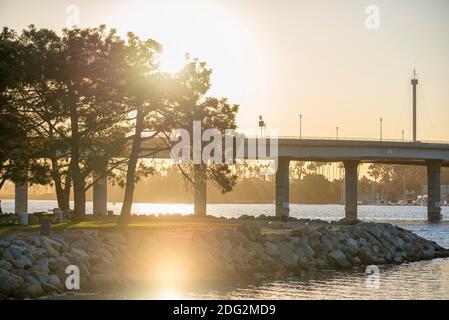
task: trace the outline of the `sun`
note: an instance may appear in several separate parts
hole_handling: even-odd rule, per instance
[[[202,61],[206,61],[209,67],[213,69],[212,80],[213,93],[219,95],[228,97],[233,100],[240,102],[243,95],[248,93],[248,85],[257,78],[256,71],[261,69],[258,58],[260,54],[248,28],[243,19],[227,8],[218,5],[214,0],[197,0],[187,1],[179,0],[149,1],[137,0],[124,5],[108,19],[107,26],[116,28],[119,34],[126,35],[127,31],[132,31],[143,39],[151,38],[162,44],[164,49],[160,62],[163,71],[172,73],[180,70],[186,61],[186,53],[192,58],[197,58]]]

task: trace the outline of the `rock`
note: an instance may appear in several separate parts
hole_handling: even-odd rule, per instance
[[[351,265],[356,266],[358,266],[362,264],[362,263],[359,257],[355,256],[351,256],[350,258],[349,256],[349,260],[351,264]]]
[[[346,268],[351,267],[351,265],[346,256],[342,251],[338,249],[333,251],[328,254],[328,259],[330,264],[333,265],[334,265],[340,268]]]
[[[306,257],[310,258],[315,256],[316,252],[307,244],[301,247],[301,249],[304,253]]]
[[[26,275],[22,277],[28,285],[32,286],[36,285],[40,285],[41,284],[39,280],[37,278],[30,274],[29,274],[27,275]]]
[[[331,251],[337,248],[336,247],[337,240],[333,237],[325,235],[324,235],[320,237],[320,242],[328,248],[328,251]]]
[[[277,252],[277,256],[287,256],[293,253],[293,247],[290,242],[286,242],[282,241],[277,244],[278,247]]]
[[[7,271],[11,270],[12,266],[12,264],[6,260],[4,259],[0,259],[0,269],[9,270]]]
[[[49,278],[48,283],[55,287],[61,289],[62,291],[63,285],[58,276],[54,274],[53,274],[49,276]]]
[[[294,253],[292,253],[285,255],[281,255],[279,258],[283,265],[288,268],[293,268],[297,267],[298,263],[299,257],[298,255]]]
[[[96,253],[102,256],[107,258],[108,260],[112,261],[113,257],[113,255],[107,250],[101,247],[99,247],[96,249]],[[86,256],[83,256],[83,258],[86,258]],[[87,255],[87,259],[89,256],[90,255]]]
[[[49,259],[49,269],[52,271],[61,271],[61,269],[64,273],[68,265],[71,265],[70,261],[64,256],[59,256]]]
[[[336,222],[336,224],[341,225],[352,225],[363,224],[363,221],[362,221],[358,219],[350,219],[344,218]]]
[[[60,246],[58,249],[62,252],[65,252],[69,250],[70,249],[70,245],[61,238],[56,236],[53,236],[52,239],[53,240],[61,245]]]
[[[276,256],[278,252],[278,246],[275,244],[271,242],[266,242],[265,244],[265,248],[267,252],[270,256]]]
[[[242,233],[238,231],[233,230],[229,230],[228,233],[228,237],[232,245],[238,246],[239,245],[244,243],[248,241],[247,237]]]
[[[62,247],[62,244],[57,241],[53,240],[53,239],[46,236],[42,236],[41,239],[43,243],[48,245],[49,246],[53,247],[55,250],[60,251]]]
[[[38,260],[42,258],[47,255],[46,249],[40,248],[31,247],[27,249],[27,252],[32,256],[34,260]]]
[[[0,293],[6,296],[11,296],[20,289],[20,288],[25,286],[25,283],[23,279],[19,276],[5,270],[0,269]]]
[[[44,295],[44,291],[41,285],[40,284],[36,284],[34,285],[29,286],[22,292],[24,293],[31,296],[33,298],[37,298]]]
[[[95,265],[105,263],[110,263],[112,262],[108,259],[104,257],[100,256],[95,253],[91,253],[88,261],[90,265]],[[78,265],[79,264],[83,261],[80,257],[75,255],[67,254],[67,258],[74,264]],[[205,248],[203,249],[206,251],[209,249]],[[123,260],[118,259],[118,261],[122,261],[123,263]]]
[[[377,258],[370,248],[366,246],[364,246],[360,248],[358,252],[358,256],[363,263],[363,264],[368,265],[373,264],[376,260]]]
[[[315,232],[310,233],[308,237],[310,246],[313,248],[319,245],[321,245],[320,239],[321,237],[321,233],[317,231],[313,231]]]
[[[82,249],[77,248],[73,247],[72,246],[69,252],[70,252],[70,253],[78,256],[82,258],[87,259],[89,258],[89,255]]]
[[[317,244],[319,245],[314,246],[313,249],[315,252],[315,257],[325,260],[327,259],[328,252],[329,252],[326,246],[322,244]]]
[[[48,274],[49,266],[49,259],[45,257],[40,259],[36,262],[36,265],[40,267],[43,270],[48,270],[46,271]]]
[[[49,270],[48,269],[44,269],[40,267],[37,265],[33,265],[32,267],[28,269],[28,270],[32,271],[36,273],[43,274],[48,274]]]
[[[12,280],[8,276],[4,274],[0,274],[0,294],[4,295],[8,297],[10,295],[11,291],[16,290],[19,286]]]
[[[381,238],[383,233],[380,225],[373,223],[371,223],[367,225],[366,230],[376,238],[379,239]]]
[[[242,225],[236,230],[239,232],[243,234],[248,240],[253,241],[257,241],[258,237],[261,235],[261,231],[259,227],[246,225]]]
[[[309,233],[310,231],[309,227],[307,225],[303,225],[301,226],[295,227],[295,229],[291,231],[291,235],[301,237]]]
[[[114,284],[117,279],[116,275],[110,272],[109,273],[105,273],[99,272],[101,273],[96,273],[92,275],[91,279],[95,285],[96,288],[108,287]]]
[[[343,250],[347,256],[349,255],[351,256],[356,255],[359,249],[357,242],[357,241],[351,238],[348,239],[344,241],[344,247],[342,248],[342,252]]]
[[[25,247],[21,247],[13,244],[14,245],[10,245],[10,246],[7,250],[11,255],[14,259],[18,259],[21,255],[22,257],[22,252],[26,250],[26,248]]]
[[[34,235],[30,235],[26,237],[25,240],[26,241],[31,244],[35,246],[40,246],[42,242],[41,238],[38,236]]]
[[[52,246],[47,242],[46,241],[43,245],[43,247],[46,251],[51,257],[58,257],[60,255],[59,251],[58,251]]]
[[[6,248],[9,247],[10,243],[10,242],[6,240],[0,239],[0,247]]]
[[[43,290],[47,293],[58,292],[58,293],[62,293],[64,292],[60,289],[48,283],[44,283],[41,285]]]
[[[12,241],[13,244],[19,247],[29,248],[31,246],[28,243],[20,239],[16,239]]]
[[[32,261],[27,257],[23,255],[20,255],[18,258],[13,260],[12,263],[16,268],[23,269],[28,268],[32,266]]]

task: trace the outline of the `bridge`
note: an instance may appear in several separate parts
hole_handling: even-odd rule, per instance
[[[347,219],[357,219],[357,197],[358,165],[362,163],[372,163],[418,165],[427,166],[428,190],[428,197],[427,214],[429,222],[437,222],[441,220],[441,197],[440,184],[442,167],[449,167],[449,143],[424,142],[412,141],[381,141],[332,139],[311,139],[292,137],[274,137],[262,139],[255,137],[246,137],[240,140],[243,145],[243,152],[239,155],[234,153],[234,159],[253,159],[249,151],[251,146],[256,146],[261,143],[266,143],[267,155],[262,157],[257,156],[256,159],[273,160],[277,162],[277,168],[275,180],[275,215],[281,217],[287,217],[289,213],[289,167],[290,161],[309,161],[342,162],[345,169],[344,185],[345,189],[345,215]],[[94,213],[105,213],[107,209],[107,184],[105,178],[93,184],[93,207]],[[194,200],[200,214],[206,214],[207,197],[206,183],[201,183],[196,187]],[[15,203],[16,212],[27,212],[27,186],[16,186]],[[155,158],[168,159],[170,156],[169,151],[165,150],[154,155]],[[275,138],[277,143],[277,156],[272,155],[269,148]],[[157,143],[153,141],[143,145],[143,152],[153,149]],[[238,143],[236,138],[233,146]]]
[[[275,202],[277,216],[289,216],[289,162],[294,160],[309,161],[342,162],[345,169],[345,215],[347,219],[357,219],[357,184],[358,178],[357,171],[359,163],[372,163],[418,165],[427,166],[428,196],[427,214],[429,222],[437,222],[441,220],[441,167],[449,167],[449,143],[378,141],[348,140],[330,140],[286,138],[280,138],[278,144],[278,169],[276,173]]]

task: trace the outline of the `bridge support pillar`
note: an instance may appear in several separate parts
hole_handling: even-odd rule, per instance
[[[352,160],[350,161],[345,161],[343,162],[345,169],[345,218],[349,220],[353,220],[357,219],[357,192],[358,174],[358,170],[357,172],[359,161]]]
[[[427,207],[428,217],[428,221],[432,223],[440,222],[442,218],[441,211],[441,161],[437,160],[430,160],[427,164],[427,170],[428,200]]]
[[[16,214],[23,213],[28,213],[28,184],[26,181],[23,185],[17,184],[15,184],[15,212]]]
[[[194,167],[194,215],[199,216],[205,216],[207,213],[207,177],[206,168],[201,164],[195,164]]]
[[[107,177],[101,177],[101,178],[94,182],[92,187],[93,189],[93,214],[96,215],[107,215]]]
[[[289,217],[289,166],[290,160],[287,158],[279,158],[277,162],[276,180],[275,191],[275,213],[277,217]]]

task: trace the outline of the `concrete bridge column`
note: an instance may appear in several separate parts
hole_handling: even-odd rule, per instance
[[[275,213],[277,217],[289,217],[289,167],[290,159],[286,158],[279,158],[277,162],[276,182],[275,189]]]
[[[357,219],[357,193],[358,173],[357,169],[358,167],[359,161],[352,160],[350,161],[345,161],[343,162],[345,169],[345,218],[351,220]]]
[[[195,164],[194,167],[194,215],[201,216],[205,216],[207,213],[207,177],[206,168],[201,164]]]
[[[93,214],[96,215],[107,215],[107,177],[103,177],[93,183]]]
[[[16,214],[23,213],[28,213],[28,183],[24,183],[23,185],[17,184],[15,184],[15,212]]]
[[[427,164],[427,170],[428,200],[427,209],[429,222],[440,222],[442,218],[441,213],[441,161],[437,160],[430,160]]]

